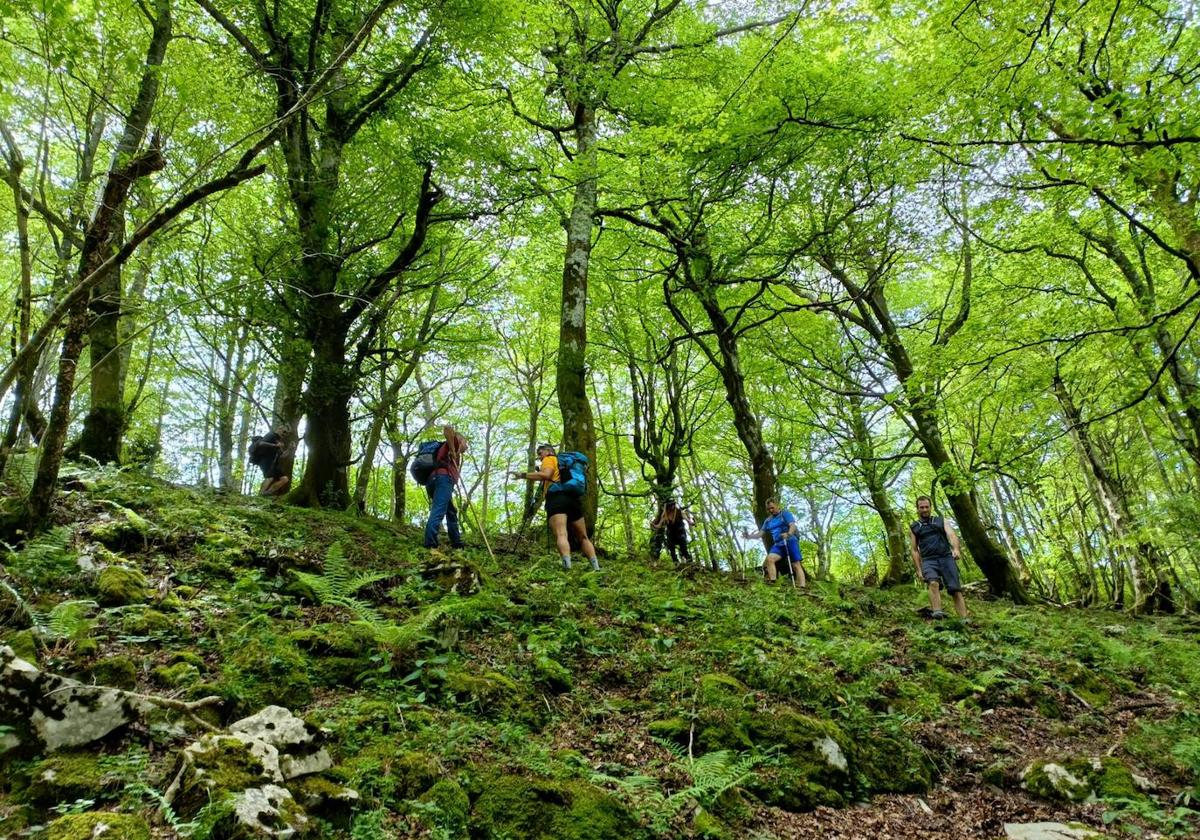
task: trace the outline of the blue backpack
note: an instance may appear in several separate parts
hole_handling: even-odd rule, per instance
[[[584,495],[586,488],[586,470],[589,462],[587,457],[579,452],[571,451],[562,453],[557,456],[560,480],[549,485],[548,492],[553,493],[565,493],[569,495],[580,496]]]
[[[410,473],[416,482],[423,486],[427,485],[434,470],[438,467],[437,454],[445,441],[432,440],[420,444],[416,456],[410,465]]]

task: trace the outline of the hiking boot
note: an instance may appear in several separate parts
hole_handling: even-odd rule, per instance
[[[942,610],[934,610],[930,612],[929,617],[932,619],[937,620],[946,619],[946,613]]]

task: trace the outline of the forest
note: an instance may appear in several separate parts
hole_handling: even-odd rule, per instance
[[[18,770],[0,785],[0,836],[40,837],[52,806],[51,840],[93,837],[95,814],[157,813],[121,836],[233,837],[231,802],[200,786],[139,740],[167,712],[210,734],[277,701],[324,726],[346,793],[272,786],[331,837],[807,837],[912,836],[1002,837],[1004,815],[1075,818],[1091,829],[1187,836],[1200,758],[1193,689],[1200,553],[1200,28],[1191,0],[805,0],[0,0],[0,310],[6,314],[0,376],[0,649],[3,671],[123,693],[122,741],[82,742],[110,785],[54,786],[52,734],[25,731],[37,714],[0,693],[0,767],[11,739]],[[605,572],[563,575],[545,525],[541,484],[509,477],[536,468],[540,443],[587,456],[583,512]],[[909,532],[922,495],[959,534],[971,624],[920,624]],[[416,545],[432,503],[408,467],[448,423],[469,441],[457,492],[468,549],[451,557]],[[763,587],[759,528],[775,499],[795,515],[810,591]],[[1035,814],[1038,748],[1002,726],[1018,707],[1041,722],[1038,744],[1075,749],[1063,765],[1092,798],[1049,792]],[[673,498],[689,512],[694,567],[662,568],[649,527]],[[879,795],[908,803],[870,828],[787,821]],[[247,448],[271,431],[283,442],[284,493],[265,500]],[[949,833],[921,798],[939,780],[988,814]],[[790,734],[747,718],[768,702],[798,703]],[[303,822],[265,793],[281,823],[244,836],[293,836]],[[980,742],[944,743],[931,727],[944,712]],[[1147,786],[1105,787],[1116,754]],[[587,749],[562,727],[575,714],[601,730]],[[865,744],[895,745],[893,768]],[[783,627],[783,649],[753,646]],[[651,752],[622,754],[627,737]]]
[[[1194,328],[1200,316],[1197,130],[1200,35],[1189,3],[807,4],[593,0],[578,2],[65,3],[47,0],[3,9],[5,299],[11,311],[4,389],[3,469],[20,472],[29,489],[9,531],[45,523],[63,459],[143,465],[166,477],[236,492],[252,487],[244,458],[249,436],[280,428],[300,439],[288,502],[416,522],[425,500],[407,495],[404,467],[433,424],[450,417],[473,442],[465,479],[483,529],[529,528],[534,499],[499,474],[528,462],[542,437],[590,456],[589,523],[603,546],[631,551],[645,542],[656,503],[676,494],[697,513],[698,554],[715,569],[758,562],[738,533],[777,495],[797,510],[816,577],[907,579],[906,523],[921,492],[958,525],[971,560],[995,593],[1160,612],[1193,606],[1200,591],[1200,401]]]

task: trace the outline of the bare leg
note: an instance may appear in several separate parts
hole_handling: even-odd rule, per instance
[[[599,570],[599,566],[594,546],[587,534],[585,519],[581,518],[570,523],[571,529],[579,540],[582,552],[589,561],[593,569]]]
[[[555,538],[559,552],[561,557],[569,557],[571,552],[569,539],[567,533],[567,517],[565,513],[562,514],[555,514],[549,517],[549,523]]]
[[[956,592],[952,594],[956,612],[960,618],[967,618],[967,609],[965,603],[965,599],[962,592]]]
[[[806,577],[801,563],[797,562],[793,562],[791,565],[797,586],[801,588],[806,588],[807,584]]]
[[[936,580],[928,582],[928,588],[931,611],[938,612],[942,610],[942,606],[940,593],[939,582]]]
[[[777,578],[776,565],[781,556],[772,553],[767,555],[766,560],[767,578],[769,582],[775,582]]]

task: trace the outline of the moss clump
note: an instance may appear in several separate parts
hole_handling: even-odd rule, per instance
[[[924,751],[907,738],[879,733],[870,733],[854,740],[851,752],[854,764],[861,775],[865,790],[872,793],[919,793],[928,789],[932,784],[935,767]]]
[[[190,686],[199,680],[200,674],[196,666],[188,662],[178,662],[172,665],[157,667],[154,672],[156,680],[167,687],[178,688]]]
[[[123,780],[116,774],[106,769],[98,756],[88,753],[63,752],[51,756],[38,763],[31,771],[29,785],[24,795],[28,801],[41,807],[49,807],[60,803],[71,802],[82,799],[103,800],[115,794],[123,784]]]
[[[150,840],[151,836],[149,827],[144,819],[138,815],[109,812],[91,812],[64,816],[49,824],[45,840],[92,840],[97,837],[110,837],[122,840]]]
[[[673,717],[650,722],[647,727],[649,734],[655,737],[678,741],[682,738],[686,744],[686,738],[691,728],[689,722],[681,717]]]
[[[309,655],[320,659],[313,669],[315,678],[324,686],[354,685],[358,683],[364,674],[376,667],[370,656],[377,650],[376,639],[370,628],[361,625],[347,624],[320,624],[291,633],[290,638],[298,647]]]
[[[149,596],[149,589],[146,577],[140,570],[124,566],[110,565],[101,570],[97,578],[98,599],[103,606],[121,606],[146,602]]]
[[[8,645],[19,658],[36,665],[38,660],[36,639],[32,630],[27,629],[12,633],[3,638],[3,644]]]
[[[434,824],[430,828],[439,828],[455,837],[465,835],[470,809],[470,801],[468,795],[458,783],[451,779],[441,779],[420,797],[420,802],[435,805],[436,811],[426,819]]]
[[[133,511],[117,505],[111,518],[93,524],[89,529],[90,536],[95,540],[111,548],[136,546],[144,544],[150,535],[151,527],[149,522]]]
[[[720,673],[704,674],[700,679],[698,700],[705,706],[719,708],[740,709],[753,704],[753,692],[743,683],[731,676]]]
[[[169,616],[157,610],[148,608],[131,611],[124,617],[122,624],[122,631],[128,635],[137,636],[149,636],[173,633],[177,630],[176,621]]]
[[[91,678],[99,685],[109,686],[127,690],[135,688],[137,680],[137,668],[131,657],[123,655],[119,655],[100,660],[90,670]]]
[[[487,775],[481,779],[481,791],[473,806],[470,817],[471,836],[487,840],[516,837],[532,840],[627,840],[645,836],[632,813],[613,797],[595,786],[579,782],[561,782],[510,775]]]
[[[489,671],[482,674],[475,674],[464,671],[452,671],[446,678],[444,686],[447,693],[456,696],[459,700],[477,703],[485,711],[500,711],[511,707],[519,696],[520,692],[519,686],[510,678],[496,671]]]
[[[1108,704],[1111,698],[1108,688],[1095,674],[1092,670],[1076,662],[1072,662],[1067,670],[1066,679],[1076,694],[1094,707],[1101,707]]]
[[[434,785],[442,775],[442,770],[436,758],[426,753],[400,749],[393,738],[382,738],[370,744],[338,769],[347,776],[347,781],[365,795],[392,804],[402,800],[415,799]]]
[[[574,684],[573,677],[570,671],[559,662],[545,655],[539,655],[534,660],[534,673],[537,681],[555,693],[563,693],[571,690]]]
[[[226,650],[220,681],[223,695],[234,702],[238,714],[251,713],[266,705],[275,704],[297,709],[312,701],[312,688],[306,659],[288,638],[273,634],[264,620],[231,638],[232,648]]]
[[[952,701],[962,699],[970,696],[976,691],[968,679],[947,669],[936,663],[927,663],[925,673],[930,688],[940,696],[943,701]]]

